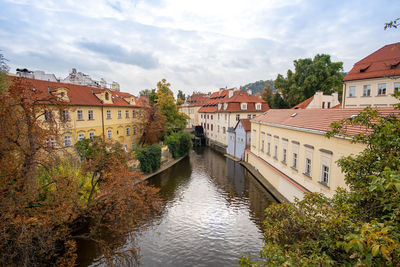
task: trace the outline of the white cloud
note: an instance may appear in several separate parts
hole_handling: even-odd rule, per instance
[[[398,16],[400,8],[390,0],[377,2],[351,1],[334,2],[311,0],[282,1],[278,0],[263,1],[253,0],[244,1],[212,0],[195,1],[183,0],[101,0],[61,1],[39,0],[17,0],[0,2],[0,49],[9,60],[11,68],[22,67],[45,70],[65,77],[71,68],[75,67],[97,79],[103,77],[107,80],[120,82],[122,89],[136,93],[142,89],[154,87],[159,79],[166,78],[174,88],[189,93],[193,90],[214,90],[219,87],[236,86],[262,79],[274,79],[278,73],[286,74],[287,69],[293,68],[293,59],[311,57],[318,53],[330,53],[334,60],[344,61],[345,71],[349,70],[354,63],[385,44],[398,41],[398,30],[383,31],[383,23]]]

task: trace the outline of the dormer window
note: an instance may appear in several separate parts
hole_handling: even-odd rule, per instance
[[[261,103],[256,103],[255,106],[256,110],[261,110]]]
[[[109,100],[109,93],[107,91],[105,94],[105,100]]]
[[[222,105],[223,104],[218,104],[218,110],[220,110]]]
[[[228,106],[228,103],[224,103],[224,110],[226,110]]]
[[[241,110],[247,110],[247,103],[241,103]]]

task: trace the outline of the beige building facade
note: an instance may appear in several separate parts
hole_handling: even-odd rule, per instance
[[[332,122],[348,118],[359,113],[362,109],[327,109],[323,110],[309,109],[302,110],[270,110],[263,115],[251,120],[251,146],[245,153],[245,161],[250,164],[289,201],[293,202],[295,198],[302,199],[305,192],[317,192],[331,197],[338,187],[346,188],[345,177],[337,163],[341,157],[359,153],[366,147],[362,144],[352,144],[348,138],[338,136],[328,139],[325,134]],[[398,112],[393,109],[379,110],[382,115],[386,115]],[[363,130],[355,127],[349,129],[349,133],[354,134]]]

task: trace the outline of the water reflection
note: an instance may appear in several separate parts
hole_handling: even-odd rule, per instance
[[[145,224],[147,228],[137,237],[136,241],[141,250],[141,266],[232,266],[237,265],[237,259],[241,253],[250,253],[256,257],[262,245],[261,222],[263,218],[263,210],[275,200],[241,165],[207,148],[203,148],[192,152],[188,157],[164,172],[150,179],[149,183],[160,188],[160,193],[163,203],[161,211],[155,214]]]

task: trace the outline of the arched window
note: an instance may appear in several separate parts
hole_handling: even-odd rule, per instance
[[[108,100],[109,100],[109,93],[107,91],[105,94],[105,99]]]

